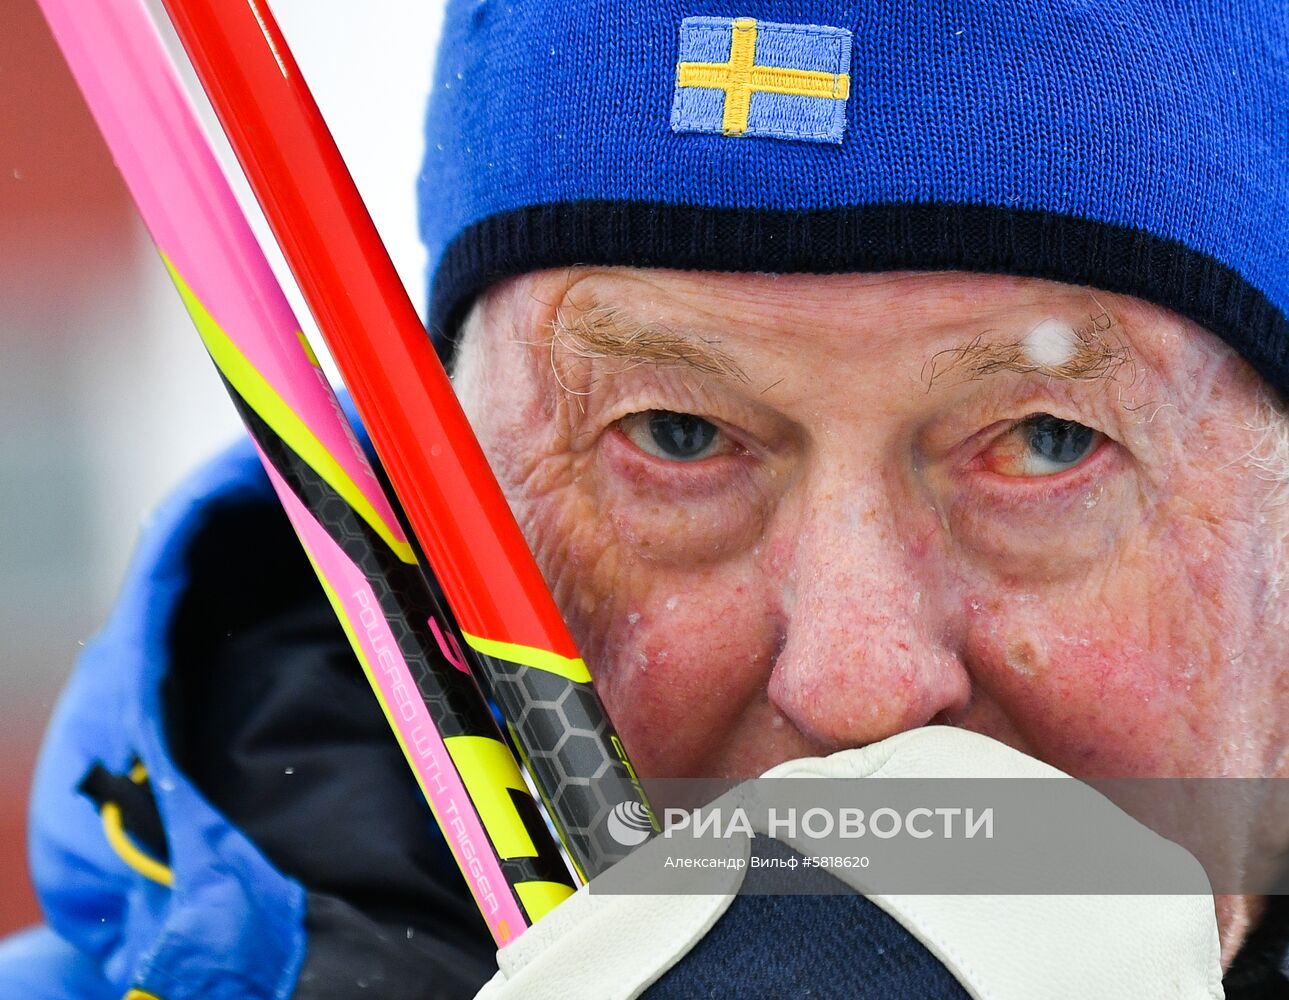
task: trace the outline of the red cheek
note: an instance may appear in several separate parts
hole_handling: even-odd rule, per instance
[[[687,580],[671,589],[663,581],[640,605],[640,611],[619,617],[606,648],[608,707],[639,770],[650,777],[702,775],[711,771],[710,763],[736,741],[743,717],[763,700],[777,639],[776,617],[767,601],[768,592],[752,582],[734,582],[715,573],[705,581]]]
[[[1176,749],[1179,708],[1158,656],[1123,637],[1081,636],[1076,622],[1054,623],[1043,629],[982,625],[968,639],[967,663],[981,692],[1025,739],[1028,752],[1078,777],[1126,776],[1165,773]]]

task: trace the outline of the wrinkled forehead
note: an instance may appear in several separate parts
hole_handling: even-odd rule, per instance
[[[623,268],[571,268],[535,272],[497,284],[479,299],[466,324],[467,338],[484,330],[537,345],[634,364],[679,365],[703,374],[739,375],[752,359],[768,357],[788,371],[825,362],[860,362],[870,372],[917,363],[927,384],[1003,371],[1036,372],[1062,379],[1109,378],[1131,363],[1172,379],[1198,358],[1240,364],[1234,352],[1208,330],[1150,302],[1100,289],[1042,279],[970,272],[897,272],[820,275],[747,274]]]

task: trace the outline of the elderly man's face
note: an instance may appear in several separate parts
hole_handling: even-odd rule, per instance
[[[1079,777],[1282,774],[1287,644],[1276,589],[1285,554],[1284,485],[1263,453],[1280,432],[1248,368],[1205,330],[1136,300],[1039,280],[960,274],[776,277],[610,269],[531,274],[489,293],[468,322],[457,382],[463,401],[639,770],[647,776],[752,776],[783,760],[866,744],[930,722],[968,727],[1012,745]]]
[[[753,776],[781,760],[861,745],[934,721],[979,730],[1077,775],[1268,775],[1281,765],[1286,642],[1274,589],[1285,548],[1274,480],[1256,461],[1269,418],[1248,368],[1207,332],[1140,301],[1040,280],[958,273],[765,277],[601,268],[516,278],[488,295],[469,321],[457,388],[640,772],[650,776]]]

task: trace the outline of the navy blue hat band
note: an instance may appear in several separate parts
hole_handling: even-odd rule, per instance
[[[1090,286],[1160,302],[1209,329],[1234,346],[1275,389],[1289,399],[1289,319],[1237,272],[1175,241],[1103,223],[987,206],[938,205],[876,205],[810,212],[773,212],[629,202],[577,202],[537,206],[497,214],[469,227],[447,247],[435,277],[429,322],[442,358],[449,361],[464,310],[478,293],[499,280],[533,270],[572,265],[614,265],[739,272],[832,273],[907,270],[967,270],[1037,277]]]

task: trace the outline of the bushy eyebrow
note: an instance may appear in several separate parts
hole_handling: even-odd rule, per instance
[[[1103,327],[1095,322],[1102,317],[1090,317],[1094,321],[1082,327],[1073,327],[1072,350],[1069,357],[1059,364],[1043,364],[1034,360],[1024,340],[1012,342],[996,342],[985,339],[996,331],[984,331],[967,344],[937,352],[924,366],[922,376],[928,390],[947,379],[952,379],[952,384],[982,379],[998,373],[1038,374],[1051,378],[1069,381],[1114,380],[1119,371],[1133,361],[1131,350],[1114,332],[1114,321]]]
[[[646,365],[658,367],[681,367],[701,374],[718,376],[740,382],[748,382],[747,375],[732,357],[717,346],[717,342],[679,333],[665,326],[630,320],[612,307],[603,306],[577,312],[571,320],[558,311],[551,325],[551,347],[583,359],[606,359],[619,363],[619,372]]]

